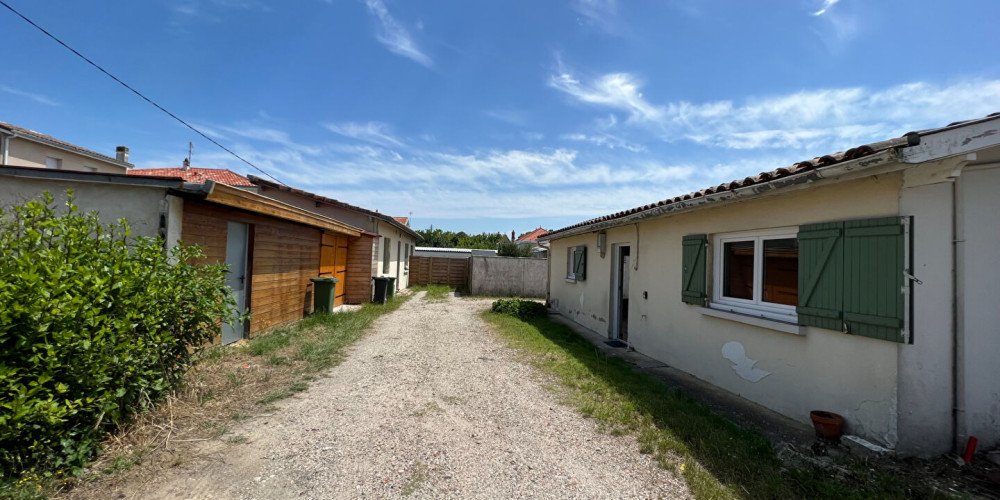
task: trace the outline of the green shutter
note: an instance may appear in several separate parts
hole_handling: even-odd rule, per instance
[[[843,222],[830,222],[800,226],[797,237],[799,245],[798,305],[796,310],[799,324],[839,331],[843,329],[842,315],[844,291]]]
[[[576,247],[574,251],[575,252],[574,271],[574,276],[576,280],[586,280],[586,246],[581,245]]]
[[[682,300],[686,303],[700,305],[704,305],[707,296],[706,273],[707,235],[702,234],[683,236]]]
[[[904,342],[902,334],[904,309],[903,281],[904,267],[904,233],[901,217],[880,218],[845,222],[844,253],[844,319],[848,333],[891,341]]]

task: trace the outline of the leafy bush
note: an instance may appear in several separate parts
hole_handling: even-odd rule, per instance
[[[506,241],[499,244],[497,254],[498,256],[517,257],[531,257],[533,253],[530,245],[520,245],[514,242]]]
[[[51,195],[0,212],[0,359],[0,483],[32,469],[79,468],[96,451],[104,429],[126,422],[135,413],[147,410],[180,380],[192,360],[193,349],[211,342],[219,331],[220,321],[228,320],[232,299],[225,283],[226,266],[196,266],[187,263],[202,256],[198,248],[181,245],[167,252],[161,239],[132,238],[126,220],[102,226],[96,213],[82,214],[72,202],[72,191],[65,212],[56,210]]]
[[[542,304],[535,301],[514,298],[512,299],[499,299],[493,302],[492,307],[492,311],[496,313],[509,315],[524,320],[539,317],[544,317],[547,313],[547,308]]]

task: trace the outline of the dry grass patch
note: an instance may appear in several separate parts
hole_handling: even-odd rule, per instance
[[[67,498],[111,498],[131,485],[145,483],[163,471],[198,458],[206,443],[222,446],[235,446],[249,442],[246,436],[231,433],[232,428],[244,421],[281,410],[273,403],[308,389],[308,381],[344,360],[345,348],[361,338],[375,319],[398,308],[409,296],[398,296],[384,305],[367,304],[359,310],[329,315],[316,315],[232,346],[217,346],[206,349],[186,375],[184,384],[154,411],[140,416],[135,422],[109,437],[102,455],[87,470],[83,477],[67,482],[73,488],[58,495]]]

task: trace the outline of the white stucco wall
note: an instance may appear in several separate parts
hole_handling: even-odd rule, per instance
[[[60,170],[82,171],[87,172],[94,171],[98,172],[124,174],[128,169],[122,166],[89,157],[20,138],[10,138],[8,165],[41,168],[46,168],[46,158],[51,157],[61,160]]]
[[[551,241],[550,301],[561,313],[596,331],[608,333],[613,245],[630,244],[633,263],[638,258],[638,269],[632,272],[630,286],[629,339],[636,350],[807,424],[810,410],[830,410],[846,417],[846,431],[892,447],[897,443],[897,388],[898,344],[803,326],[800,336],[707,315],[704,308],[681,302],[682,237],[689,234],[730,232],[784,227],[816,222],[898,215],[901,174],[896,173],[778,195],[761,197],[721,207],[708,208],[642,222],[636,225],[607,230],[608,251],[605,258],[598,257],[596,233]],[[729,342],[740,342],[747,357],[757,361],[753,367],[770,373],[755,383],[738,375],[732,362],[723,357],[722,347]],[[565,280],[567,246],[588,244],[587,281],[570,283]]]
[[[962,343],[959,353],[964,369],[960,388],[964,401],[964,408],[958,408],[964,431],[958,436],[959,446],[964,446],[966,437],[977,436],[980,449],[988,449],[1000,444],[1000,373],[997,368],[1000,357],[1000,255],[1000,225],[996,222],[1000,210],[1000,169],[967,167],[958,179],[960,231],[957,237],[961,276],[960,291],[960,322],[959,327]]]
[[[953,337],[952,212],[952,183],[946,182],[908,187],[902,190],[900,200],[900,214],[913,216],[913,273],[923,284],[913,285],[913,345],[898,345],[899,395],[899,425],[900,445],[896,451],[904,455],[934,456],[951,450],[953,389],[952,362]]]
[[[160,213],[167,196],[166,188],[84,182],[47,180],[0,176],[0,205],[7,206],[38,198],[43,191],[48,191],[55,198],[57,206],[63,206],[66,200],[66,191],[71,188],[74,192],[74,202],[83,212],[98,211],[102,222],[111,223],[123,218],[128,220],[133,236],[157,237],[159,231]],[[167,233],[168,242],[172,236],[175,242],[179,231],[175,234]],[[175,205],[182,200],[176,199]]]

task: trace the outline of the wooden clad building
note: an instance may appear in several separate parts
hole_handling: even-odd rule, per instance
[[[221,342],[229,343],[279,325],[300,319],[313,310],[314,285],[309,279],[323,275],[338,278],[334,306],[369,301],[370,297],[357,292],[368,289],[372,264],[372,244],[374,235],[323,216],[244,190],[212,182],[201,187],[184,191],[181,241],[204,248],[206,263],[227,263],[231,269],[229,283],[237,297],[238,309],[252,313],[247,325],[224,325]]]

